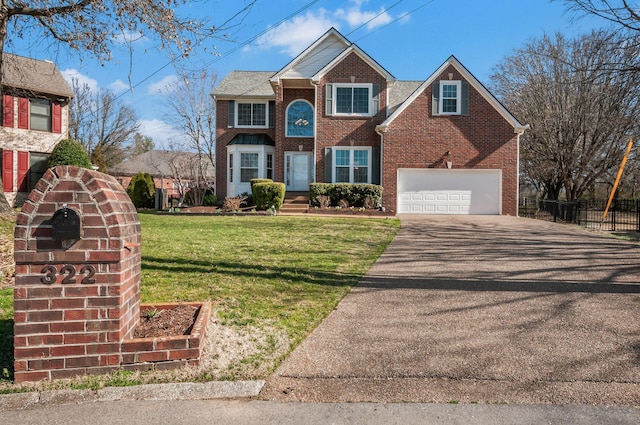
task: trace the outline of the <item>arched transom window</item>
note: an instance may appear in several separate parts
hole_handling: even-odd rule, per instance
[[[286,124],[286,137],[314,137],[314,114],[312,105],[305,100],[296,100],[289,104],[286,114],[287,119]]]

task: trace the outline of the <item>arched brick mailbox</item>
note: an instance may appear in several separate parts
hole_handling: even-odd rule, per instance
[[[16,274],[14,294],[14,308],[15,382],[72,377],[84,374],[105,373],[127,365],[134,369],[136,364],[152,361],[198,360],[204,328],[201,322],[187,339],[133,339],[133,332],[140,320],[141,229],[136,210],[126,193],[113,177],[98,172],[71,166],[59,166],[46,172],[29,196],[16,221],[14,253],[16,262]],[[208,316],[208,310],[199,314]]]

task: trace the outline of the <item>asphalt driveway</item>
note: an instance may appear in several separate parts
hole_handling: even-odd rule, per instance
[[[322,402],[400,402],[527,403],[640,405],[640,245],[572,227],[522,218],[486,216],[404,216],[399,234],[370,271],[319,327],[289,357],[268,381],[260,396],[266,400]]]

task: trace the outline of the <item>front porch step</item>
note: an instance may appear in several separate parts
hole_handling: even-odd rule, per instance
[[[280,212],[289,213],[301,213],[305,212],[308,208],[309,202],[309,193],[299,193],[293,192],[286,194],[283,204],[280,209]]]

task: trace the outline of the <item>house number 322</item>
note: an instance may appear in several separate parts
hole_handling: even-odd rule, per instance
[[[53,265],[47,265],[40,271],[43,275],[40,280],[45,284],[54,284],[57,280],[57,276],[64,276],[61,282],[63,284],[70,284],[77,283],[76,276],[77,272],[75,267],[71,265],[65,265],[58,271]],[[85,265],[80,269],[79,274],[83,277],[80,283],[83,284],[92,284],[97,281],[92,277],[95,275],[96,271],[95,267],[91,265]]]

